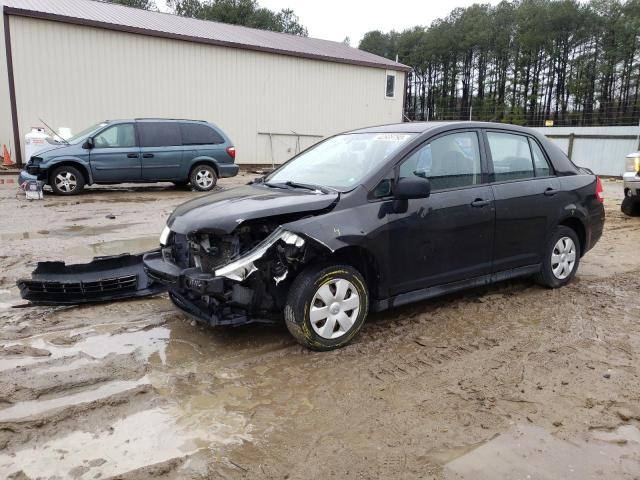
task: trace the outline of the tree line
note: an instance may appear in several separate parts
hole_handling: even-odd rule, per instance
[[[369,31],[362,39],[359,48],[403,63],[413,67],[407,78],[405,114],[411,120],[469,119],[506,122],[525,125],[540,125],[551,119],[558,125],[637,125],[640,118],[640,0],[590,0],[584,3],[573,0],[505,0],[496,5],[475,4],[466,8],[456,8],[446,18],[436,20],[427,27],[418,26],[399,32]]]
[[[300,22],[294,11],[290,9],[282,9],[278,12],[260,6],[256,0],[167,0],[166,3],[173,13],[182,16],[245,26],[255,28],[304,36],[308,35],[307,29]],[[104,1],[149,10],[157,10],[157,6],[154,0],[102,0]]]

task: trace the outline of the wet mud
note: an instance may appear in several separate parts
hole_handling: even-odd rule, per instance
[[[353,344],[335,352],[315,353],[298,346],[283,327],[254,326],[234,329],[206,329],[176,311],[166,296],[81,307],[12,307],[23,304],[13,283],[43,260],[87,261],[90,257],[153,248],[168,214],[179,203],[199,194],[167,186],[93,188],[84,196],[67,199],[48,195],[41,203],[16,199],[11,188],[0,189],[3,205],[0,262],[0,478],[142,479],[277,478],[435,478],[466,479],[501,478],[637,478],[640,474],[640,280],[640,219],[621,215],[622,183],[605,182],[607,221],[603,239],[583,260],[576,280],[561,290],[546,290],[525,279],[472,290],[373,315]],[[248,181],[253,175],[220,181],[222,188]]]

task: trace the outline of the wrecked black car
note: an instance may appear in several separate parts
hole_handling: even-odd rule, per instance
[[[588,170],[575,166],[561,150],[535,131],[514,126],[471,122],[445,123],[408,123],[367,128],[334,136],[299,154],[270,174],[246,186],[198,198],[180,206],[172,213],[160,238],[161,250],[144,255],[144,269],[153,282],[165,285],[175,306],[209,325],[235,325],[284,319],[294,338],[312,349],[325,350],[340,347],[353,339],[369,313],[462,289],[520,276],[533,276],[542,285],[554,288],[563,286],[575,276],[581,258],[601,237],[604,220],[602,189],[599,179]]]

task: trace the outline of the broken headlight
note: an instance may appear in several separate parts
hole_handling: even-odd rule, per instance
[[[170,228],[167,226],[165,226],[160,236],[160,245],[165,246],[167,245],[167,243],[169,236],[171,232]]]

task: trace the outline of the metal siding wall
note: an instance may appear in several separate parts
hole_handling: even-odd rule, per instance
[[[601,175],[621,176],[624,169],[624,160],[626,155],[639,149],[637,138],[629,139],[623,138],[619,139],[613,138],[600,139],[594,138],[575,138],[572,153],[572,161],[577,165],[589,168],[595,173]],[[627,127],[540,127],[534,129],[546,135],[567,135],[571,134],[578,135],[616,135],[637,137],[640,133],[640,127],[625,126]],[[551,138],[567,154],[570,141],[566,138]]]
[[[4,22],[2,16],[2,1],[0,1],[0,150],[5,143],[13,153],[13,134],[11,121],[11,117],[7,71],[7,63],[4,36]],[[1,157],[1,149],[0,154]]]
[[[55,128],[61,126],[70,127],[74,132],[103,119],[142,117],[170,117],[203,119],[216,123],[232,138],[238,149],[238,163],[262,163],[270,160],[260,148],[265,146],[257,132],[317,134],[324,136],[363,126],[401,121],[404,74],[397,72],[397,97],[392,100],[384,98],[386,70],[334,63],[122,33],[49,21],[11,16],[17,103],[22,137],[40,116]]]

